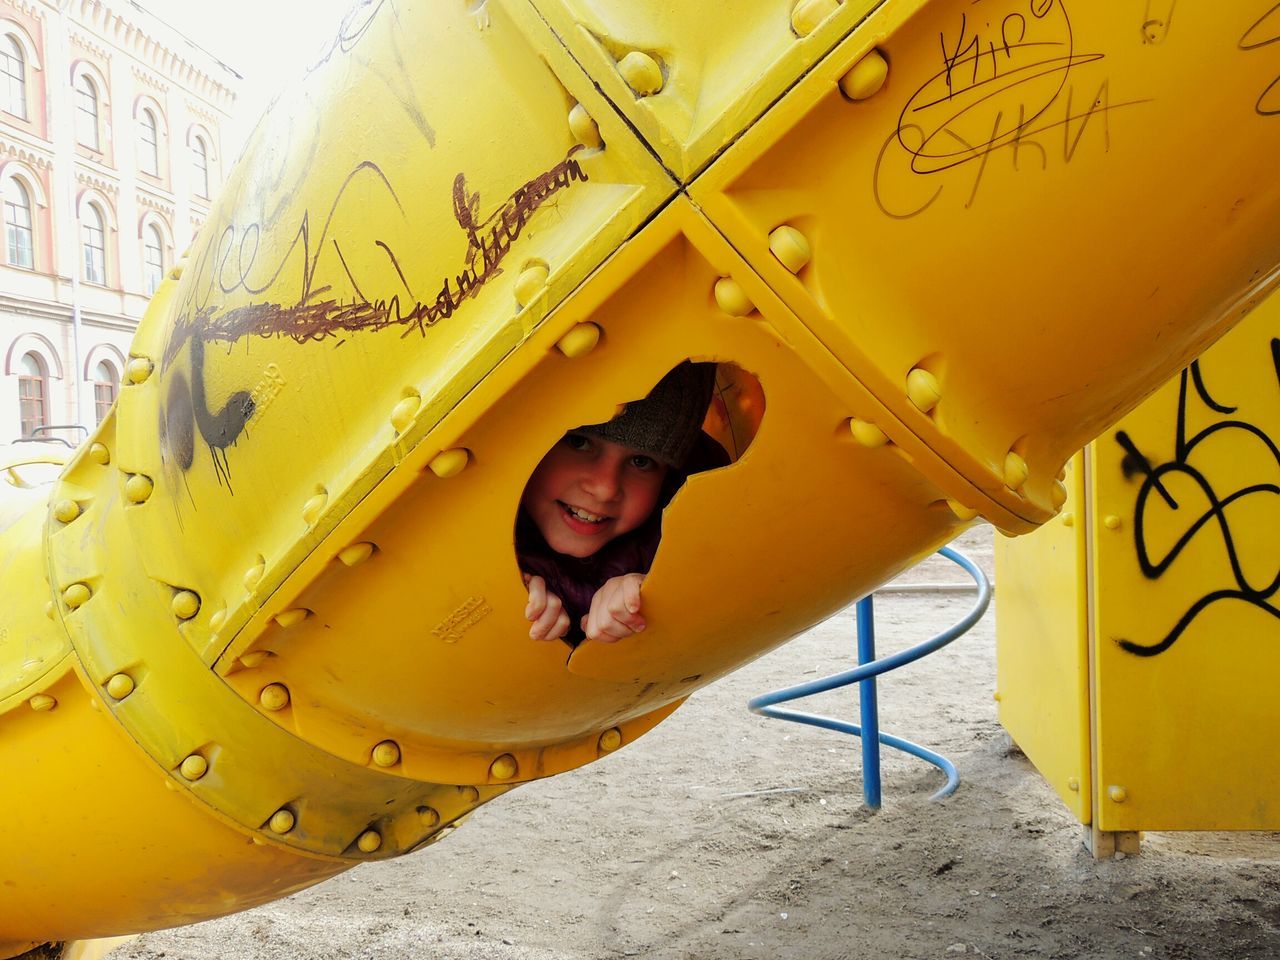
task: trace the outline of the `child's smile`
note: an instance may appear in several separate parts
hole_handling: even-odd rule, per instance
[[[521,502],[549,546],[558,553],[582,558],[592,556],[610,541],[642,525],[655,509],[668,468],[643,452],[587,433],[570,432],[547,453],[531,475]]]

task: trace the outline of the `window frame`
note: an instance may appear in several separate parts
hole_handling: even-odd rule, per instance
[[[76,99],[76,140],[78,145],[97,153],[102,153],[101,118],[102,92],[98,88],[98,82],[86,71],[80,71],[75,78],[74,88]],[[92,117],[92,127],[93,143],[86,142],[83,128],[87,117]],[[84,106],[86,99],[93,106],[91,111]],[[83,84],[88,89],[81,89]]]
[[[18,386],[20,431],[22,437],[31,437],[35,429],[49,424],[49,372],[44,360],[35,350],[29,350],[19,358]],[[22,368],[27,359],[33,360],[37,374],[31,374]],[[32,404],[36,405],[34,418],[28,414]]]
[[[140,171],[148,175],[157,178],[161,177],[160,153],[159,147],[160,141],[159,121],[154,112],[149,106],[144,106],[140,108],[139,122],[141,129],[140,140],[143,150],[143,161],[149,160],[152,166],[148,168],[145,162],[140,162]],[[150,132],[150,139],[146,136]]]
[[[205,200],[211,199],[210,173],[209,166],[210,154],[209,147],[203,136],[198,132],[192,136],[193,168],[197,175],[195,187],[195,195]]]
[[[145,223],[142,228],[143,250],[143,272],[144,288],[148,296],[153,295],[163,281],[165,270],[165,237],[160,228],[154,223]],[[153,238],[156,242],[154,248],[148,241]],[[153,261],[151,256],[153,249],[157,258]]]
[[[6,41],[12,46],[13,54],[0,47],[0,76],[4,77],[6,92],[4,103],[0,108],[3,112],[25,121],[30,119],[27,73],[29,64],[27,54],[18,38],[8,31],[0,32],[0,41]],[[9,70],[10,61],[17,61],[18,75]],[[16,102],[22,108],[20,113],[12,109]]]
[[[81,243],[83,278],[84,282],[102,286],[107,286],[107,270],[106,241],[107,223],[105,214],[94,201],[86,201],[83,205],[80,221],[81,229]],[[100,238],[100,246],[93,246],[90,242],[92,232],[97,232]],[[92,226],[86,222],[86,210],[97,220],[97,226]],[[90,271],[91,263],[100,269],[100,278],[92,277]],[[95,260],[90,253],[95,252],[99,255]]]
[[[0,200],[3,206],[3,217],[5,225],[5,261],[8,266],[31,270],[35,270],[35,223],[34,202],[32,193],[20,177],[9,174],[0,185]],[[22,262],[14,256],[15,250],[15,239],[20,237],[25,234],[26,262]],[[25,204],[20,206],[11,200],[10,189],[15,189]],[[20,211],[25,217],[25,224],[17,222],[16,214]]]
[[[120,376],[114,365],[108,359],[101,359],[95,365],[93,370],[94,410],[97,424],[101,424],[108,414],[119,393],[120,383]],[[98,374],[105,367],[107,371],[107,379],[101,379]]]

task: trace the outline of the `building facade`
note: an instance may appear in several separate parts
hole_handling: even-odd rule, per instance
[[[0,299],[0,443],[50,432],[39,428],[74,424],[91,430],[107,412],[118,390],[133,333],[154,289],[203,224],[229,158],[221,148],[241,78],[230,68],[130,0],[0,0]],[[73,443],[85,434],[74,429],[51,432]]]

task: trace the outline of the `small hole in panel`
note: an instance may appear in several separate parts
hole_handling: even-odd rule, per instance
[[[515,524],[515,554],[530,598],[524,613],[533,640],[563,640],[573,646],[589,635],[602,640],[620,640],[644,630],[640,584],[654,562],[661,538],[663,511],[690,475],[732,465],[744,455],[761,426],[766,403],[759,380],[736,364],[685,362],[672,369],[641,399],[620,404],[620,412],[606,422],[572,427],[542,457],[524,486]]]

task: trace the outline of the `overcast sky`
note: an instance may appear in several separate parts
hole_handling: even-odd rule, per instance
[[[243,77],[237,107],[236,130],[230,131],[235,141],[227,144],[233,156],[238,151],[242,137],[251,129],[275,91],[310,65],[326,41],[334,35],[352,0],[144,0],[134,0],[140,6],[171,25]]]

